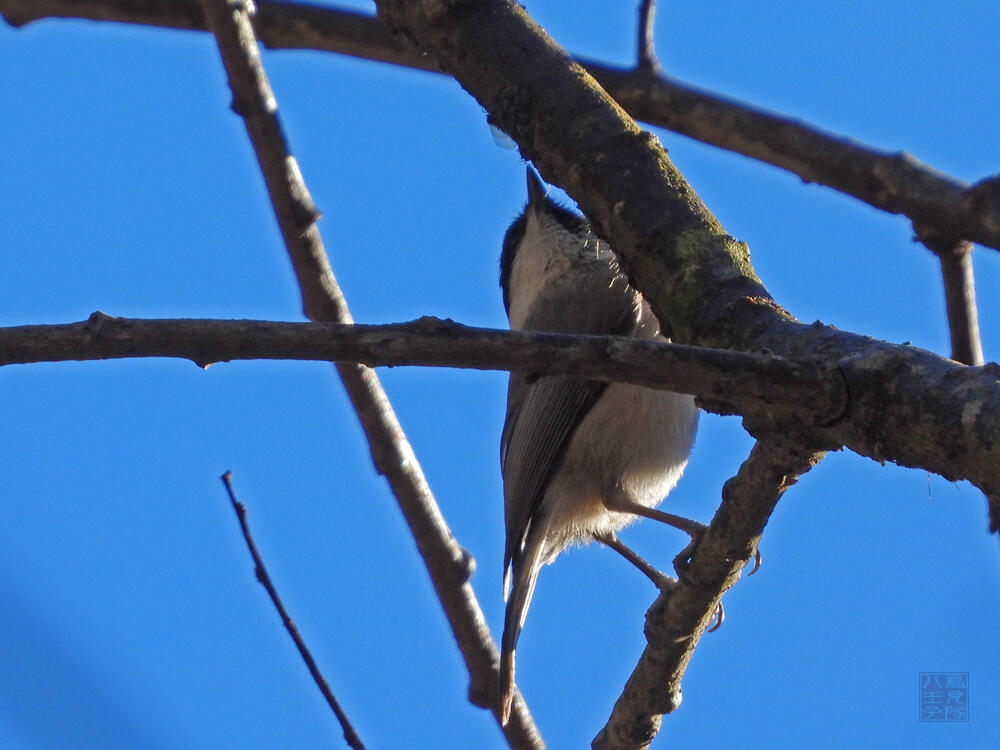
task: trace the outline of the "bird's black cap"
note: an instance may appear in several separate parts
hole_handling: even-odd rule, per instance
[[[500,262],[500,284],[503,294],[505,309],[509,315],[509,300],[508,284],[517,250],[521,243],[526,229],[528,210],[543,212],[561,225],[569,233],[580,234],[588,232],[588,226],[585,219],[547,197],[545,185],[530,164],[526,169],[528,201],[520,216],[512,223],[505,234]]]

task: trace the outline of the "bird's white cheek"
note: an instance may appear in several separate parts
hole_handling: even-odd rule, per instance
[[[525,321],[536,299],[545,287],[571,270],[572,264],[568,257],[550,251],[550,245],[544,241],[535,223],[530,221],[514,262],[511,272],[509,286],[511,298],[509,315],[510,327],[515,330],[522,329]]]

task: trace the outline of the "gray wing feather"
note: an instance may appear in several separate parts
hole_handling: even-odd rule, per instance
[[[534,379],[523,373],[511,373],[508,390],[508,407],[501,443],[501,463],[504,482],[505,512],[507,538],[504,566],[504,578],[506,583],[510,562],[517,563],[532,520],[536,516],[550,478],[557,467],[575,428],[601,395],[608,384],[569,376],[545,376]],[[599,335],[632,335],[638,323],[638,297],[620,278],[611,283],[610,272],[608,276],[598,275],[592,289],[571,288],[567,285],[555,284],[540,295],[525,322],[524,329]]]

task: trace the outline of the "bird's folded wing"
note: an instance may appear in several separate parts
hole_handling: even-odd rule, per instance
[[[528,373],[513,372],[509,380],[507,413],[501,443],[501,464],[504,481],[505,515],[507,540],[504,565],[505,581],[510,563],[518,559],[530,524],[536,516],[550,478],[559,465],[574,430],[608,385],[604,382],[587,380],[571,376],[533,376]],[[619,277],[612,284],[610,274],[602,280],[599,276],[589,290],[554,283],[539,296],[525,320],[524,330],[597,335],[632,335],[638,322],[638,298]]]

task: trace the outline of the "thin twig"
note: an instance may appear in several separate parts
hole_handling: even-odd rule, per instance
[[[595,750],[634,750],[647,747],[659,729],[662,715],[676,710],[681,701],[681,681],[697,643],[717,611],[723,594],[737,582],[744,567],[757,549],[763,529],[781,495],[822,458],[823,452],[809,450],[787,439],[767,436],[759,440],[735,477],[726,482],[722,492],[723,500],[712,522],[695,547],[692,559],[674,561],[680,568],[680,582],[660,595],[647,613],[644,630],[648,643],[614,708],[608,722],[592,743]]]
[[[973,245],[968,241],[948,239],[931,230],[918,228],[918,237],[940,260],[953,360],[972,366],[982,365],[984,361],[979,329],[972,258]]]
[[[965,241],[956,243],[956,251],[939,255],[941,264],[952,349],[952,359],[971,366],[979,366],[985,364],[979,329],[972,259],[972,244]]]
[[[637,68],[647,73],[656,73],[660,71],[660,64],[656,53],[654,39],[654,24],[656,5],[656,0],[641,0],[638,13],[639,17],[637,48]]]
[[[456,542],[440,511],[407,438],[374,371],[352,362],[335,366],[366,434],[376,471],[386,477],[418,547],[470,675],[469,698],[475,705],[491,710],[499,724],[498,676],[499,655],[469,580],[475,568],[473,557]],[[301,292],[305,314],[313,321],[352,323],[346,300],[334,276],[316,223],[319,214],[289,148],[250,22],[249,3],[201,0],[205,15],[216,37],[233,93],[233,108],[241,116],[250,136]],[[512,719],[501,727],[509,746],[516,748],[536,748],[544,746],[527,706],[518,694]]]
[[[704,91],[673,79],[578,58],[576,62],[585,68],[617,102],[636,119],[795,173],[806,182],[825,185],[889,213],[904,215],[914,221],[995,249],[1000,249],[1000,179],[985,179],[971,186],[904,153],[883,151],[825,131],[798,118],[781,116],[715,93]],[[435,61],[391,35],[374,16],[302,3],[260,0],[256,26],[262,42],[272,49],[312,49],[342,54],[441,74]],[[79,18],[204,31],[206,27],[197,0],[0,0],[0,13],[15,27],[48,17]]]
[[[357,750],[364,750],[364,746],[346,714],[319,669],[305,642],[284,605],[268,573],[265,565],[252,537],[247,520],[247,507],[237,500],[232,484],[232,474],[227,470],[221,477],[240,525],[244,539],[254,562],[256,578],[266,590],[279,615],[315,682],[340,723],[348,746]]]

